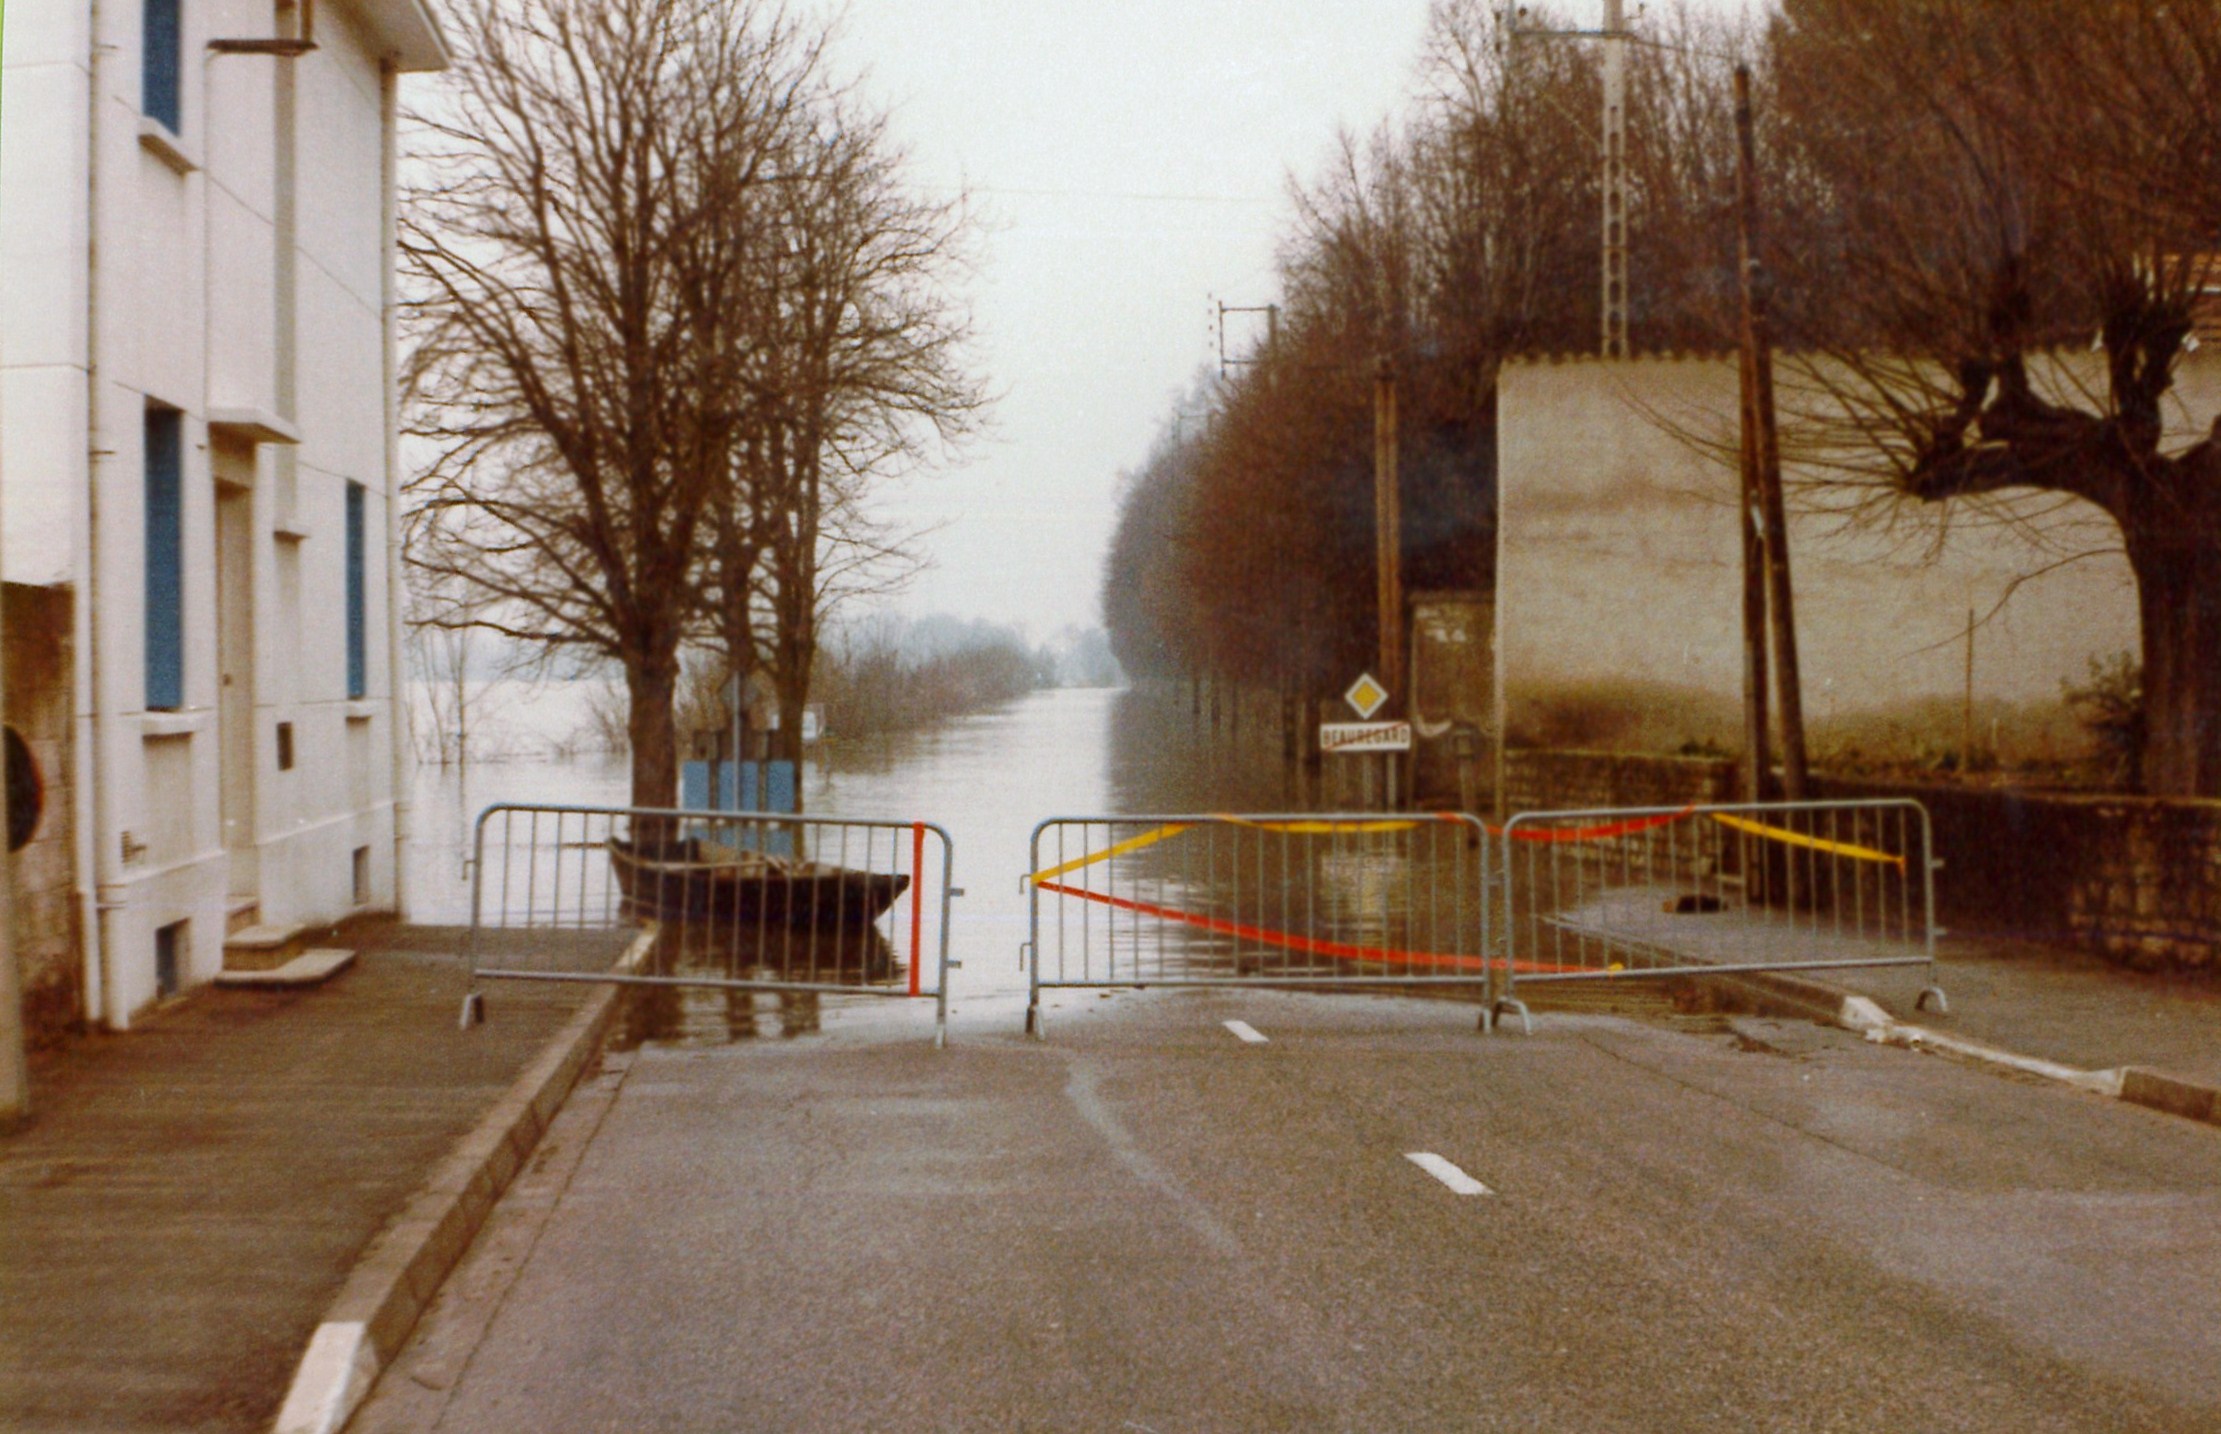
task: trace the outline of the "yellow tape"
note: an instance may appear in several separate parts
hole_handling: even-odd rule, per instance
[[[1373,820],[1337,822],[1333,821],[1305,820],[1272,822],[1251,820],[1229,815],[1215,815],[1214,820],[1232,825],[1287,834],[1359,834],[1404,831],[1415,829],[1423,823],[1411,820]]]
[[[1826,840],[1796,832],[1718,813],[1711,813],[1714,820],[1728,827],[1786,844],[1849,857],[1856,859],[1895,865],[1902,872],[1906,867],[1906,860],[1903,856],[1857,845]]]
[[[1055,867],[1033,873],[1028,879],[1037,883],[1051,880],[1101,861],[1144,848],[1188,830],[1187,824],[1175,824],[1160,827],[1086,856]]]
[[[1211,820],[1231,825],[1289,834],[1369,834],[1412,830],[1425,823],[1415,820],[1395,820],[1333,821],[1307,820],[1273,822],[1255,821],[1230,815],[1216,814]],[[1032,874],[1028,879],[1036,883],[1054,880],[1061,876],[1108,859],[1142,849],[1189,830],[1193,824],[1172,824],[1157,828],[1084,857]]]

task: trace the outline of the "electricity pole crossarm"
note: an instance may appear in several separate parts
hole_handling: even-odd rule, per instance
[[[1257,364],[1264,361],[1257,358],[1229,358],[1226,344],[1226,319],[1228,314],[1245,315],[1264,314],[1267,320],[1267,334],[1264,352],[1268,359],[1276,352],[1279,310],[1278,304],[1238,306],[1216,301],[1219,374],[1222,380],[1226,378],[1230,368]]]

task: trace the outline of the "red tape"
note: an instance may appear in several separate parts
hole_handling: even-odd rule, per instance
[[[1507,962],[1478,957],[1361,946],[1304,937],[1056,883],[1038,882],[1038,889],[1100,903],[1107,906],[1281,948],[1340,959],[1392,965],[1413,965],[1483,972],[1491,966],[1506,970]],[[1532,974],[1584,969],[1579,967],[1522,962],[1515,969]]]
[[[921,994],[921,979],[920,962],[922,927],[922,904],[925,892],[924,869],[925,826],[921,823],[913,823],[913,837],[911,899],[910,964],[907,993],[913,997]]]
[[[1565,829],[1525,827],[1490,828],[1492,834],[1530,842],[1560,843],[1604,840],[1645,831],[1672,824],[1693,815],[1695,808],[1693,803],[1677,812],[1592,827]]]

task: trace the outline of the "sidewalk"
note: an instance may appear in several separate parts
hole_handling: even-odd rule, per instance
[[[294,991],[200,989],[124,1036],[92,1036],[34,1065],[32,1122],[0,1143],[0,1426],[10,1430],[268,1430],[311,1336],[362,1253],[597,989],[576,984],[501,988],[489,1022],[465,1033],[456,1024],[464,984],[459,931],[360,922],[331,939],[360,953],[353,966],[320,987]]]

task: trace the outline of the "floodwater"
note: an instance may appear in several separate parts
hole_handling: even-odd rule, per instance
[[[1025,874],[1035,869],[1028,843],[1043,819],[1208,811],[1294,811],[1311,809],[1317,798],[1282,761],[1277,717],[1261,703],[1216,727],[1180,693],[1098,689],[1042,691],[990,712],[959,718],[926,732],[869,741],[831,741],[817,749],[803,774],[807,816],[934,823],[949,835],[951,884],[964,892],[951,903],[951,1002],[1003,1004],[1027,989],[1019,951],[1029,932]],[[464,864],[474,815],[491,803],[505,801],[622,806],[628,778],[624,760],[600,755],[559,755],[551,750],[472,766],[466,774],[426,765],[416,791],[409,913],[419,923],[467,923],[471,904]],[[793,1034],[816,1028],[818,998],[667,987],[638,1007],[635,1034],[682,1040],[722,1040],[775,1028]],[[1330,900],[1340,885],[1383,886],[1391,879],[1362,855],[1327,853]],[[1151,923],[1128,918],[1128,935],[1148,925],[1161,963],[1168,938]],[[1206,950],[1214,943],[1191,932],[1174,932],[1173,947]],[[1211,862],[1187,880],[1209,884]]]

